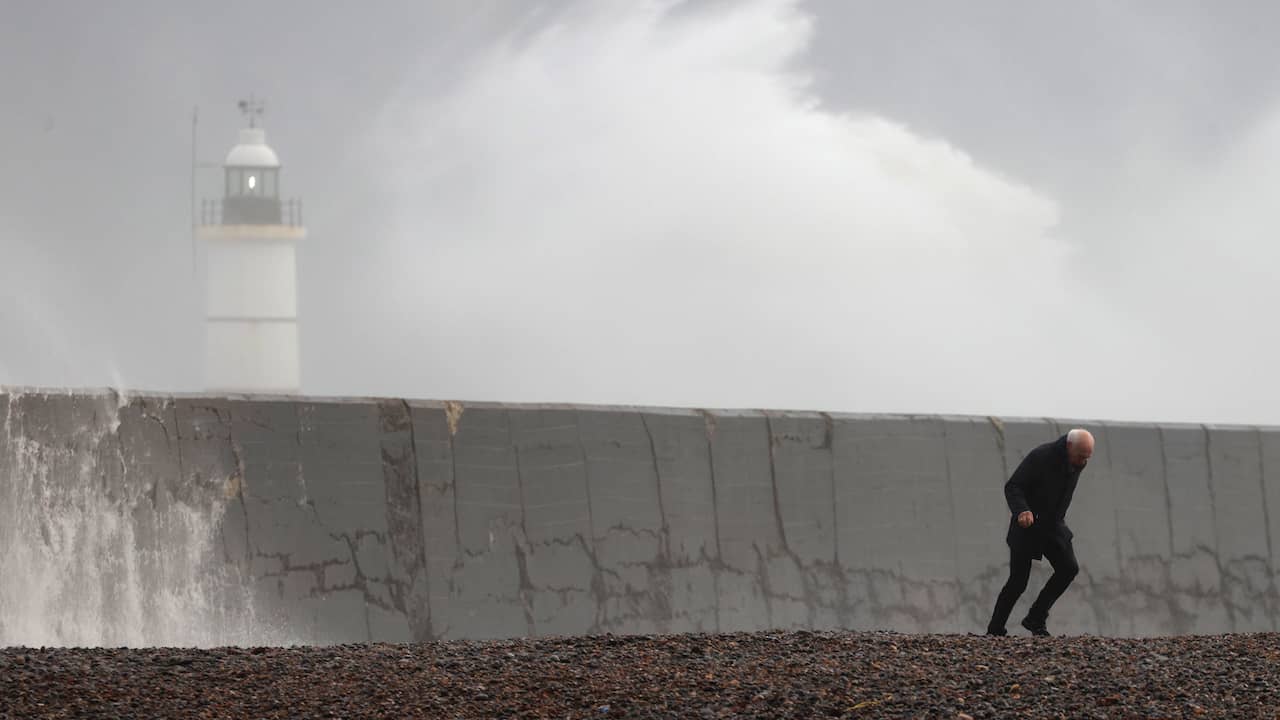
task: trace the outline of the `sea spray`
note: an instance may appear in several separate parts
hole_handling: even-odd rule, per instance
[[[0,394],[3,426],[0,430],[0,646],[203,646],[270,643],[273,638],[257,625],[242,558],[229,557],[221,540],[221,525],[236,469],[205,461],[198,472],[184,468],[178,413],[172,400],[131,398],[112,392],[102,395],[30,393]]]

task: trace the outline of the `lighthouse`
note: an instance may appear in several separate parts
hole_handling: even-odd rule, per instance
[[[265,130],[258,124],[264,108],[253,100],[239,103],[248,121],[223,162],[223,197],[203,201],[196,233],[204,249],[205,319],[205,388],[212,392],[295,394],[300,387],[296,257],[297,244],[305,237],[300,200],[281,200],[281,164],[275,151],[267,144]]]

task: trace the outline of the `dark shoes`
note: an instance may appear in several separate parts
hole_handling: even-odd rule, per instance
[[[1050,634],[1044,621],[1034,621],[1029,617],[1023,619],[1020,624],[1035,636],[1044,637],[1049,637]]]
[[[999,628],[993,628],[989,627],[986,632],[987,635],[992,636],[1007,636],[1008,634],[1007,630],[1003,627]]]

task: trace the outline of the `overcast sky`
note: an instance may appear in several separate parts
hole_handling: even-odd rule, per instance
[[[1271,36],[1280,7],[1258,2],[795,1],[607,2],[390,1],[362,3],[0,0],[0,344],[0,384],[199,391],[203,314],[188,232],[192,108],[199,106],[199,159],[220,162],[241,124],[235,101],[251,92],[267,100],[266,137],[282,158],[284,195],[304,199],[309,235],[299,248],[303,392],[316,395],[1009,415],[1280,424],[1277,366],[1280,244],[1280,49]],[[220,193],[218,170],[200,169],[200,196]]]

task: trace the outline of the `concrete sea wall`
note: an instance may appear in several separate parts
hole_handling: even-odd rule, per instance
[[[875,628],[917,632],[981,632],[1007,572],[1003,483],[1027,450],[1078,425],[1092,429],[1099,444],[1068,514],[1082,571],[1049,620],[1058,632],[1139,635],[1276,630],[1280,608],[1272,540],[1280,528],[1280,430],[1266,428],[1106,423],[1067,420],[476,404],[379,400],[119,396],[8,391],[0,396],[0,578],[0,644],[188,644],[391,641],[586,633],[712,632],[765,628]],[[1015,620],[1049,574],[1038,562]]]

